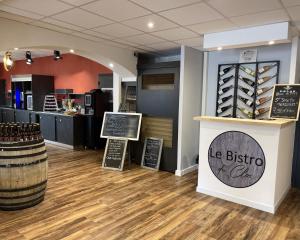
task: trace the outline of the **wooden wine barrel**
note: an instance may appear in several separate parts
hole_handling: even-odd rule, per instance
[[[45,144],[43,139],[39,140],[35,140],[23,142],[7,143],[0,143],[0,210],[16,210],[31,207],[43,201],[47,183],[47,176],[48,166],[46,149]]]

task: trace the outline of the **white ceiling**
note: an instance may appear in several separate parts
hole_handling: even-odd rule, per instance
[[[139,51],[155,51],[175,48],[183,44],[199,49],[202,47],[203,34],[239,28],[285,21],[289,21],[300,31],[300,0],[49,0],[45,1],[37,0],[1,0],[0,5],[0,17],[14,20],[64,33],[73,35],[90,40]],[[148,22],[153,22],[154,26],[151,30],[147,26]]]

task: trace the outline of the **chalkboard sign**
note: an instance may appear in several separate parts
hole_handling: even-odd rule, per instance
[[[102,167],[105,168],[122,171],[123,170],[124,162],[128,140],[127,139],[113,138],[108,138],[103,159]]]
[[[162,148],[163,144],[163,139],[153,138],[146,138],[145,140],[143,152],[141,167],[148,168],[154,170],[159,170],[160,161],[161,157]]]
[[[138,113],[121,113],[109,112],[105,112],[104,118],[103,121],[101,133],[101,137],[104,138],[113,137],[126,138],[129,140],[133,140],[138,141],[139,139],[140,128],[141,122],[142,114]]]
[[[279,84],[274,87],[272,102],[270,114],[270,118],[277,119],[285,119],[296,120],[297,122],[299,115],[299,108],[300,88],[300,84],[291,85],[287,85]]]

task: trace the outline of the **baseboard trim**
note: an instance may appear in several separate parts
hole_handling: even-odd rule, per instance
[[[71,149],[74,150],[74,146],[61,143],[53,141],[48,140],[44,140],[45,142],[45,143],[57,146],[63,148],[67,149]]]
[[[182,176],[191,172],[198,170],[198,164],[194,164],[196,165],[193,165],[189,167],[182,170],[176,170],[175,173],[176,176]]]

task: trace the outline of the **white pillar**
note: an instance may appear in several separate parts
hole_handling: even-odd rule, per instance
[[[121,102],[121,79],[120,75],[114,72],[113,73],[113,110],[114,112],[118,112],[119,107]]]

